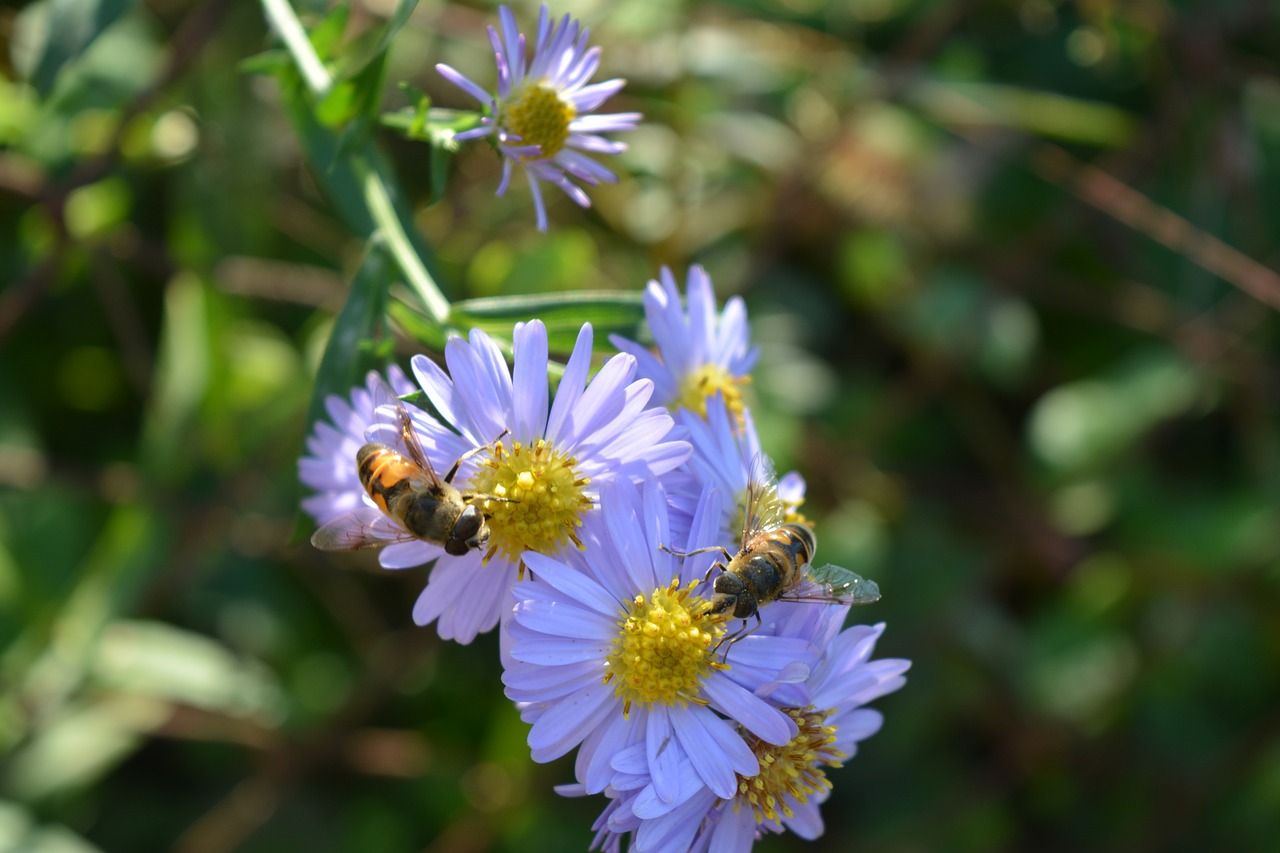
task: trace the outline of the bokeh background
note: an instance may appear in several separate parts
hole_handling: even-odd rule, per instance
[[[907,688],[878,702],[887,724],[834,779],[823,841],[768,838],[760,851],[1268,850],[1280,839],[1280,275],[1280,11],[1268,0],[741,0],[575,0],[552,9],[581,16],[604,48],[603,74],[631,81],[610,106],[647,115],[590,212],[550,195],[551,233],[537,234],[525,188],[494,198],[500,163],[483,143],[464,149],[433,184],[427,145],[375,130],[452,298],[595,289],[637,292],[661,265],[706,264],[721,294],[745,296],[763,354],[754,384],[754,414],[779,468],[805,474],[824,558],[876,578],[885,600],[854,616],[889,623],[879,654],[913,659]],[[371,555],[318,554],[305,542],[295,472],[316,365],[364,249],[306,157],[270,63],[243,63],[275,45],[259,3],[224,0],[42,0],[0,18],[0,436],[0,848],[54,851],[584,851],[600,802],[556,797],[572,766],[531,764],[523,725],[501,695],[495,637],[459,648],[412,624],[409,609],[428,571],[382,572]],[[492,4],[422,1],[394,40],[382,88],[385,110],[405,106],[404,79],[446,106],[474,106],[430,69],[439,60],[490,82]],[[394,13],[390,0],[356,0],[330,51],[340,58]],[[399,335],[394,354],[402,364],[421,346]],[[310,2],[299,10],[311,26],[327,9]],[[537,7],[514,4],[527,28]]]

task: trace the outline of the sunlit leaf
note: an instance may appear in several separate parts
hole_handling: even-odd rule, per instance
[[[10,801],[0,800],[0,843],[5,850],[22,851],[26,853],[97,853],[100,849],[61,824],[38,824],[34,815],[23,806]]]
[[[158,622],[120,621],[109,626],[103,636],[90,674],[94,681],[114,692],[162,699],[198,708],[240,716],[270,716],[277,714],[280,695],[278,688],[267,670],[255,661],[242,659],[211,638]]]
[[[1133,137],[1135,120],[1125,110],[1109,104],[1070,97],[1055,93],[984,82],[946,82],[928,81],[919,83],[911,89],[912,98],[928,113],[948,124],[961,127],[1006,126],[1034,134],[1074,142],[1111,147],[1123,146]]]
[[[70,706],[46,723],[34,737],[12,756],[8,775],[9,787],[23,799],[36,800],[92,785],[138,748],[145,736],[163,723],[170,714],[168,703],[148,697],[123,695],[80,706]]]
[[[550,346],[553,351],[566,352],[571,350],[582,325],[589,322],[593,326],[597,348],[606,346],[606,335],[613,333],[636,337],[644,315],[641,292],[576,291],[563,293],[493,297],[462,301],[454,304],[449,321],[456,327],[466,329],[477,328],[509,339],[515,322],[539,319],[547,326]]]

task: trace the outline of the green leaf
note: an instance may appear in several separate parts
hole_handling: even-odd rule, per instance
[[[285,105],[311,167],[341,217],[355,233],[367,241],[382,232],[408,281],[430,277],[432,289],[441,277],[432,251],[416,230],[411,210],[389,164],[367,134],[344,137],[316,120],[298,75],[291,73],[280,76]],[[427,303],[429,294],[424,292],[427,282],[419,280],[415,289]],[[434,298],[439,304],[439,315],[445,314],[443,297],[437,293]],[[381,206],[377,211],[371,206],[376,197]],[[385,229],[378,217],[386,223]]]
[[[424,316],[400,302],[392,301],[388,313],[405,333],[430,350],[442,351],[450,331],[463,332],[475,328],[481,329],[499,341],[509,343],[514,323],[538,319],[547,326],[550,349],[554,352],[570,352],[583,323],[592,323],[597,348],[601,348],[609,333],[637,337],[644,318],[643,296],[640,292],[582,291],[572,292],[485,298],[461,301],[453,306],[446,329],[441,329]]]
[[[1104,147],[1119,147],[1128,143],[1134,135],[1135,121],[1128,112],[1110,104],[1013,86],[982,82],[943,82],[924,80],[910,88],[910,99],[933,117],[950,126],[1004,126],[1045,137]]]
[[[431,147],[429,157],[429,180],[430,192],[428,204],[433,205],[439,202],[443,197],[447,184],[451,154],[443,147]]]
[[[438,352],[442,351],[449,337],[449,332],[403,302],[398,300],[392,300],[387,307],[388,315],[406,335],[421,344],[424,348]]]
[[[415,101],[415,105],[380,115],[379,120],[384,126],[400,131],[409,139],[428,142],[432,145],[451,151],[458,150],[459,144],[455,139],[456,134],[478,127],[483,114],[477,112],[431,107],[428,97],[419,93],[421,97]],[[405,83],[400,83],[401,88],[408,94],[419,91]]]
[[[393,279],[394,268],[383,245],[374,243],[369,246],[363,261],[353,280],[347,300],[338,316],[321,361],[308,411],[307,426],[308,434],[316,420],[324,416],[324,399],[331,394],[346,395],[358,384],[369,367],[382,366],[371,345],[380,335],[387,298],[387,291]]]
[[[372,30],[359,37],[345,54],[336,60],[335,85],[315,107],[316,118],[330,127],[341,127],[362,116],[373,117],[380,108],[387,56],[394,36],[405,25],[418,0],[402,0],[396,11],[383,27]]]
[[[308,409],[304,435],[310,435],[317,420],[325,417],[325,399],[331,395],[347,396],[362,380],[367,369],[385,366],[390,354],[390,347],[381,348],[378,343],[381,331],[389,287],[394,278],[394,267],[390,260],[385,246],[376,242],[369,245],[364,259],[353,280],[347,300],[338,316],[321,360]],[[311,527],[310,521],[299,513],[292,538],[297,541],[304,537]]]
[[[332,60],[345,31],[351,7],[347,4],[338,4],[317,24],[307,32],[308,38],[317,55],[323,60]]]
[[[279,712],[280,691],[271,673],[256,661],[238,656],[221,643],[195,632],[158,622],[134,620],[119,620],[106,627],[90,673],[94,684],[116,694],[145,697],[242,717],[272,717]]]
[[[369,66],[383,63],[395,36],[407,22],[417,4],[417,0],[401,0],[393,14],[381,28],[372,30],[360,36],[351,46],[347,54],[338,61],[336,75],[340,79],[354,79],[364,74]]]
[[[36,817],[23,805],[7,800],[0,800],[0,839],[5,845],[4,850],[20,850],[29,853],[98,853],[100,849],[66,827],[57,823],[38,824]]]
[[[80,56],[100,34],[133,5],[134,0],[42,0],[25,8],[15,24],[14,45],[14,64],[42,95],[48,95],[64,65]]]
[[[287,50],[277,48],[265,51],[246,58],[238,63],[236,67],[240,73],[251,74],[279,75],[292,68],[292,58]]]

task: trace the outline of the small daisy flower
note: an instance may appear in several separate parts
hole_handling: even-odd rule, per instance
[[[682,305],[675,277],[667,267],[662,268],[659,281],[649,281],[644,297],[646,317],[656,344],[656,354],[632,341],[614,335],[610,340],[617,348],[636,356],[641,376],[652,379],[655,384],[654,404],[675,408],[682,407],[705,417],[708,398],[720,393],[734,416],[740,417],[745,409],[741,386],[750,381],[750,373],[758,357],[758,348],[750,345],[750,333],[744,301],[738,296],[730,298],[718,316],[711,279],[701,266],[694,265],[689,268],[687,284],[687,313]]]
[[[631,833],[633,853],[658,853],[713,850],[719,853],[746,853],[763,834],[790,831],[810,841],[820,837],[824,829],[819,810],[833,786],[826,773],[856,755],[857,744],[879,730],[884,720],[880,712],[864,707],[866,703],[903,687],[910,662],[898,659],[869,660],[885,625],[855,626],[839,631],[847,608],[789,604],[765,630],[808,636],[823,644],[823,658],[791,698],[799,702],[779,707],[797,727],[797,734],[787,744],[770,744],[743,732],[758,761],[760,772],[740,776],[733,796],[722,797],[704,787],[672,808],[653,797],[650,787],[642,787],[643,777],[620,775],[609,793],[612,799],[597,822],[596,844],[606,849],[619,849],[622,835]],[[770,700],[777,703],[784,694],[772,693]],[[633,773],[641,769],[631,761]],[[582,793],[569,787],[567,794]]]
[[[325,406],[331,422],[317,421],[306,441],[307,455],[299,458],[299,480],[319,493],[302,499],[301,506],[321,526],[357,508],[375,507],[357,474],[356,453],[366,442],[365,432],[375,421],[376,393],[384,379],[375,371],[369,371],[364,386],[357,386],[346,399],[333,394],[326,398]],[[399,367],[393,365],[388,368],[387,380],[397,395],[405,395],[416,389]],[[394,530],[388,526],[386,531],[388,540],[394,536]]]
[[[463,460],[452,483],[483,510],[490,533],[488,549],[451,557],[440,546],[417,539],[387,546],[379,557],[384,568],[403,568],[438,560],[413,610],[416,623],[424,625],[437,620],[440,636],[465,643],[496,625],[503,611],[510,611],[509,590],[526,563],[527,552],[554,556],[583,546],[578,531],[597,505],[601,486],[615,479],[639,481],[663,475],[683,462],[691,451],[687,442],[667,440],[674,421],[663,409],[646,409],[653,383],[635,379],[635,362],[629,355],[613,356],[588,383],[593,337],[591,325],[583,325],[553,400],[549,392],[547,331],[541,320],[515,326],[513,368],[509,368],[497,344],[480,330],[451,339],[444,350],[448,373],[423,355],[413,357],[413,371],[440,419],[412,408],[408,410],[424,452],[439,472],[445,472],[458,460]],[[399,439],[393,419],[380,418],[367,437],[396,447]]]
[[[804,680],[818,649],[805,639],[759,635],[723,647],[724,625],[706,613],[706,600],[698,592],[712,555],[681,559],[663,548],[670,540],[666,496],[660,483],[650,480],[640,489],[617,481],[602,493],[602,512],[586,524],[587,550],[558,559],[526,554],[535,579],[515,585],[517,604],[505,629],[511,636],[503,679],[508,697],[520,705],[523,719],[533,724],[528,740],[535,762],[552,761],[580,745],[575,774],[588,793],[602,792],[612,783],[620,756],[642,768],[656,800],[676,804],[704,787],[726,798],[734,796],[740,776],[755,776],[760,766],[748,745],[750,737],[779,746],[790,742],[798,731],[792,718],[759,695],[771,685]],[[718,525],[718,498],[709,490],[694,515],[695,535],[704,536]]]
[[[526,42],[508,6],[499,7],[501,31],[488,27],[498,71],[496,96],[446,64],[435,66],[445,78],[488,106],[480,127],[456,135],[459,140],[490,136],[503,157],[503,175],[497,194],[504,195],[516,164],[524,168],[535,204],[538,230],[547,231],[547,218],[539,182],[546,181],[559,187],[582,208],[591,206],[587,194],[569,179],[593,186],[617,181],[614,173],[581,153],[616,154],[626,149],[626,144],[607,139],[599,134],[634,129],[641,117],[639,113],[594,114],[594,110],[623,87],[626,80],[616,79],[587,85],[599,66],[600,47],[588,47],[588,31],[567,15],[557,24],[552,22],[545,4],[540,10],[537,36],[532,58],[526,64]]]

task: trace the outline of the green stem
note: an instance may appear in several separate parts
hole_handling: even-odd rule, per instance
[[[392,201],[392,194],[383,177],[368,157],[358,156],[352,159],[351,167],[360,178],[369,212],[408,284],[417,293],[430,317],[443,327],[450,313],[450,304],[437,285],[409,239]],[[266,16],[280,35],[312,94],[320,98],[329,91],[334,81],[316,53],[301,23],[287,0],[261,0]]]
[[[332,85],[333,79],[315,52],[301,23],[287,0],[262,0],[264,11],[293,57],[309,88],[317,97],[326,94]]]
[[[378,224],[382,236],[410,286],[418,295],[428,313],[437,324],[443,326],[450,315],[450,304],[441,293],[410,241],[394,208],[388,188],[377,171],[361,158],[354,164],[358,171],[363,173],[363,185],[366,202],[373,218]]]

